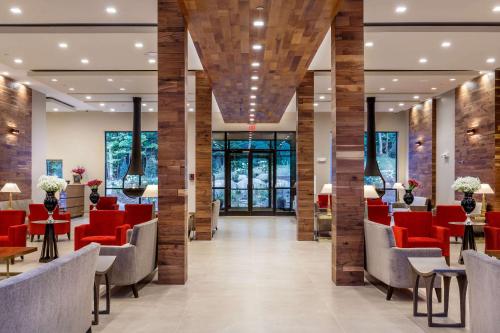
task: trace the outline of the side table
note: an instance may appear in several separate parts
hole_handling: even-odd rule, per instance
[[[449,267],[446,262],[444,257],[431,257],[408,258],[411,268],[416,275],[416,279],[413,292],[413,316],[428,316],[428,327],[465,327],[466,309],[466,304],[467,280],[465,268],[459,268]],[[447,317],[448,315],[450,282],[452,277],[456,277],[458,282],[460,299],[460,323],[433,323],[433,317]],[[443,276],[444,290],[444,311],[441,313],[433,313],[432,304],[432,289],[437,275]],[[427,313],[422,313],[418,312],[418,289],[420,278],[423,278],[425,284],[426,292]]]
[[[449,224],[454,225],[464,225],[464,235],[462,240],[462,244],[460,252],[459,261],[458,259],[459,264],[463,265],[464,263],[462,252],[466,250],[472,250],[476,251],[476,245],[474,235],[474,226],[483,226],[487,224],[483,222],[475,222],[473,223],[465,221],[466,222],[449,222]]]
[[[65,220],[54,220],[50,222],[47,220],[42,220],[38,221],[34,221],[31,223],[38,224],[45,224],[45,230],[43,242],[39,262],[46,263],[58,258],[58,254],[57,241],[54,228],[55,224],[66,223],[69,221]]]
[[[110,314],[110,288],[108,276],[108,273],[111,269],[115,261],[116,256],[99,256],[97,260],[97,264],[96,268],[94,286],[94,308],[93,312],[94,316],[93,325],[97,325],[99,322],[99,314]],[[99,289],[103,276],[105,280],[105,288],[106,306],[105,310],[101,311],[99,309]]]

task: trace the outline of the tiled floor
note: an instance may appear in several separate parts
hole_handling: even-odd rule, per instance
[[[113,288],[111,315],[102,315],[100,325],[92,327],[94,332],[262,332],[406,332],[467,332],[467,329],[428,329],[425,318],[413,318],[412,313],[411,293],[407,291],[396,291],[391,302],[385,301],[385,289],[368,283],[362,287],[336,287],[331,281],[331,246],[328,240],[317,242],[295,242],[295,219],[285,217],[276,218],[268,217],[231,217],[221,218],[219,230],[212,242],[195,241],[189,244],[189,280],[185,286],[164,286],[153,282],[142,286],[139,299],[134,299],[127,288]],[[456,282],[452,282],[451,311],[449,320],[459,320]],[[37,254],[30,254],[24,263],[16,263],[15,268],[23,270],[37,265]],[[62,241],[59,246],[62,253],[72,251],[72,242]],[[456,262],[459,245],[454,245],[452,262]],[[420,307],[424,307],[423,298]],[[80,224],[85,220],[75,221]]]

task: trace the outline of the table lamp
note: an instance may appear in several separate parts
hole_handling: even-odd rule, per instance
[[[401,190],[405,190],[405,188],[402,183],[395,183],[392,188],[396,190],[397,201],[399,202],[403,201],[401,199],[400,192]]]
[[[371,185],[364,185],[364,198],[369,199],[374,199],[379,198],[379,196],[376,190],[375,186]]]
[[[487,206],[485,194],[494,194],[494,192],[490,185],[488,184],[481,184],[481,185],[480,189],[475,192],[477,194],[482,194],[482,200],[481,213],[481,217],[485,217],[486,210]]]
[[[147,198],[157,198],[158,196],[158,185],[147,185],[147,186],[142,196],[142,197]]]
[[[5,193],[9,193],[9,209],[12,209],[12,193],[22,193],[16,183],[6,183],[2,188],[0,191],[0,192]]]
[[[328,194],[328,201],[327,214],[330,215],[331,215],[331,202],[332,188],[332,184],[324,184],[322,188],[320,193],[323,194]]]

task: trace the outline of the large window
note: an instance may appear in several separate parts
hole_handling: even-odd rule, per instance
[[[129,163],[132,141],[132,131],[107,131],[105,134],[105,183],[106,195],[113,196],[117,196],[120,204],[144,202],[148,202],[153,201],[149,198],[133,199],[128,197],[123,194],[123,178],[127,171]],[[141,136],[143,168],[145,173],[144,180],[149,184],[158,184],[158,136],[156,131],[142,131]]]
[[[397,182],[398,176],[397,169],[398,171],[398,157],[397,153],[398,149],[398,132],[392,132],[376,131],[376,155],[379,168],[386,182],[386,188],[390,189],[386,191],[386,194],[383,199],[388,202],[393,202],[396,198],[396,192],[391,187]],[[365,160],[366,162],[367,144],[367,136],[365,132],[364,147],[365,145]],[[369,178],[364,181],[370,183]]]

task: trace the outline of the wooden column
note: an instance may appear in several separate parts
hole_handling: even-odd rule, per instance
[[[297,219],[297,237],[299,241],[309,241],[314,240],[314,104],[314,72],[307,72],[297,90],[298,113],[297,118],[297,136],[296,140],[297,146],[297,207],[296,211]]]
[[[212,240],[212,212],[211,208],[212,196],[211,171],[212,165],[212,111],[211,107],[212,93],[207,73],[200,71],[196,73],[196,112],[195,116],[196,120],[196,195],[196,240]]]
[[[158,269],[158,282],[165,284],[184,284],[187,279],[187,232],[186,177],[186,114],[185,110],[186,44],[187,36],[185,23],[177,0],[158,0],[158,7],[158,153],[159,199]]]
[[[494,170],[495,180],[492,186],[493,190],[495,191],[494,200],[490,200],[493,202],[493,210],[500,211],[500,69],[497,69],[494,74],[494,78],[495,82],[494,86],[495,88],[495,98],[494,116],[495,120],[494,122],[495,126],[494,135],[495,147]]]
[[[332,25],[332,155],[333,214],[332,229],[332,279],[338,285],[362,285],[364,281],[364,232],[363,228],[364,206],[363,184],[364,180],[364,76],[364,51],[363,0],[344,0]]]

